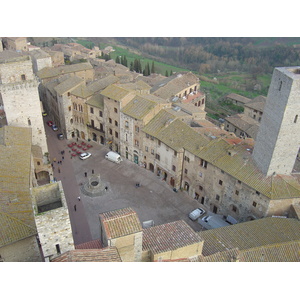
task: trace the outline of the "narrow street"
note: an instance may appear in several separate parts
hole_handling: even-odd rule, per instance
[[[78,200],[78,196],[80,196],[80,187],[77,183],[76,178],[74,171],[70,153],[67,144],[68,140],[58,140],[57,135],[60,131],[53,131],[52,128],[47,125],[48,117],[44,117],[44,124],[46,133],[49,155],[50,161],[53,162],[54,171],[54,176],[57,181],[61,181],[62,183],[69,211],[70,218],[72,229],[74,241],[75,245],[86,242],[92,240],[90,230],[82,202]],[[61,151],[65,151],[64,155],[61,154]],[[61,164],[57,163],[62,160]],[[56,162],[52,161],[56,158]],[[76,156],[75,159],[79,159]],[[75,209],[75,204],[76,206],[76,212]],[[64,156],[64,159],[61,157]]]

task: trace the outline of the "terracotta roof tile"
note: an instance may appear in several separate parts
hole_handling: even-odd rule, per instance
[[[98,249],[79,249],[67,251],[67,252],[59,256],[52,260],[52,262],[120,262],[122,261],[119,255],[118,250],[114,247],[106,247],[108,248]]]
[[[143,243],[142,245],[143,251],[149,250],[155,254],[177,249],[183,247],[197,243],[201,242],[202,240],[196,232],[183,220],[177,221],[152,227],[143,230]]]
[[[103,225],[106,232],[107,239],[113,239],[119,237],[136,233],[142,231],[142,227],[140,223],[139,219],[135,211],[129,207],[125,208],[111,211],[100,214],[100,219]]]

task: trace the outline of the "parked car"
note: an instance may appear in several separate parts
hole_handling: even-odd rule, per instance
[[[109,151],[105,156],[106,159],[116,163],[120,163],[122,160],[121,156],[117,153],[112,151]]]
[[[48,115],[47,112],[43,111],[42,114],[43,118],[44,117]]]
[[[83,152],[85,153],[81,153],[79,156],[80,159],[83,160],[84,160],[90,157],[91,155],[91,153],[87,152]]]
[[[47,124],[49,127],[52,127],[53,123],[52,121],[48,121]]]
[[[58,129],[58,128],[54,123],[52,126],[53,131],[57,131]]]
[[[190,211],[189,218],[194,221],[198,219],[199,217],[205,213],[205,209],[204,211],[202,208],[198,208],[196,209],[191,212]]]
[[[58,133],[60,134],[57,134],[57,138],[60,140],[63,140],[64,138],[63,134],[62,133]]]

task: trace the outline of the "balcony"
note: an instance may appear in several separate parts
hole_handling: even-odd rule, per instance
[[[87,124],[87,127],[100,132],[103,133],[104,133],[104,130],[96,127],[89,124]]]

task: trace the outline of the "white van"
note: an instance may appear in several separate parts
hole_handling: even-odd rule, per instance
[[[106,159],[116,163],[120,163],[122,160],[121,156],[118,153],[111,151],[109,152],[105,155],[105,157]]]

